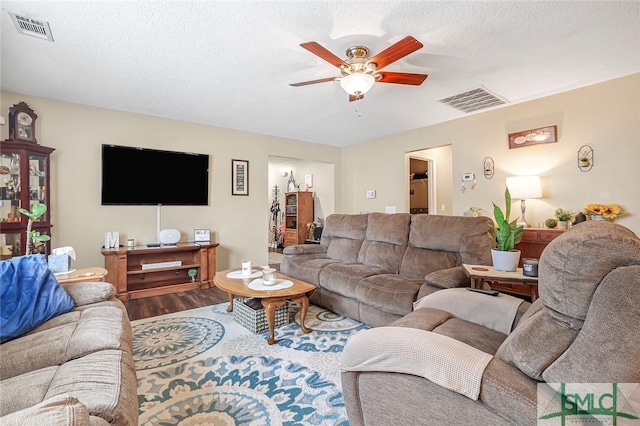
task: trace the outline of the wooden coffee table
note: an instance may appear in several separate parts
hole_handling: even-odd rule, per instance
[[[249,284],[257,278],[245,278],[243,279],[226,277],[228,273],[236,271],[238,269],[231,269],[223,271],[217,272],[214,278],[215,286],[228,293],[230,305],[227,311],[232,313],[233,309],[234,296],[237,296],[260,299],[261,303],[264,308],[269,329],[269,333],[268,344],[272,345],[275,341],[274,333],[275,325],[275,313],[277,308],[283,305],[289,300],[297,302],[301,304],[300,317],[300,324],[301,328],[304,333],[308,333],[312,331],[305,326],[305,320],[309,304],[309,298],[315,291],[315,286],[306,282],[278,273],[276,274],[278,279],[288,280],[293,282],[293,286],[284,289],[272,290],[254,290],[249,288]]]

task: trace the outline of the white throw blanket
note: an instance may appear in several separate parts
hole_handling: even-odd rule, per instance
[[[342,371],[366,371],[393,372],[416,375],[474,400],[478,400],[483,372],[493,356],[452,338],[429,331],[404,327],[379,327],[363,331],[350,337],[342,353]]]
[[[492,296],[466,290],[462,288],[452,288],[434,292],[414,302],[414,310],[423,307],[435,308],[449,313],[458,318],[486,327],[504,334],[510,334],[519,306],[524,300],[501,293],[497,296]]]

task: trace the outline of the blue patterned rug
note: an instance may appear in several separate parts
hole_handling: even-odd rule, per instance
[[[232,314],[226,312],[228,303],[133,322],[133,348],[138,380],[138,395],[141,425],[179,425],[183,426],[204,425],[348,425],[340,382],[340,355],[348,337],[368,327],[356,321],[315,306],[310,306],[305,323],[313,332],[305,335],[299,327],[299,313],[293,322],[276,330],[276,344],[269,346],[266,341],[267,333],[253,334],[235,321]]]

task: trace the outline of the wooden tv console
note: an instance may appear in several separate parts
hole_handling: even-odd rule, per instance
[[[132,248],[122,247],[115,249],[103,249],[102,253],[105,257],[105,267],[108,272],[108,279],[116,288],[118,298],[122,301],[190,290],[198,288],[210,288],[214,286],[213,279],[216,271],[215,266],[215,250],[219,243],[177,243],[176,245],[156,247],[138,246]],[[193,279],[189,274],[190,270],[197,273]]]

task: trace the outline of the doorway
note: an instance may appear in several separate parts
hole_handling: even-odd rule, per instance
[[[452,203],[453,195],[452,163],[453,159],[453,146],[450,144],[437,147],[418,150],[405,153],[407,179],[405,188],[407,196],[406,201],[407,211],[416,214],[452,215],[453,209]]]
[[[430,170],[436,171],[433,159],[418,158],[411,156],[409,158],[409,212],[412,214],[429,214],[429,208],[435,209],[434,193],[432,183],[434,177],[430,177]]]

